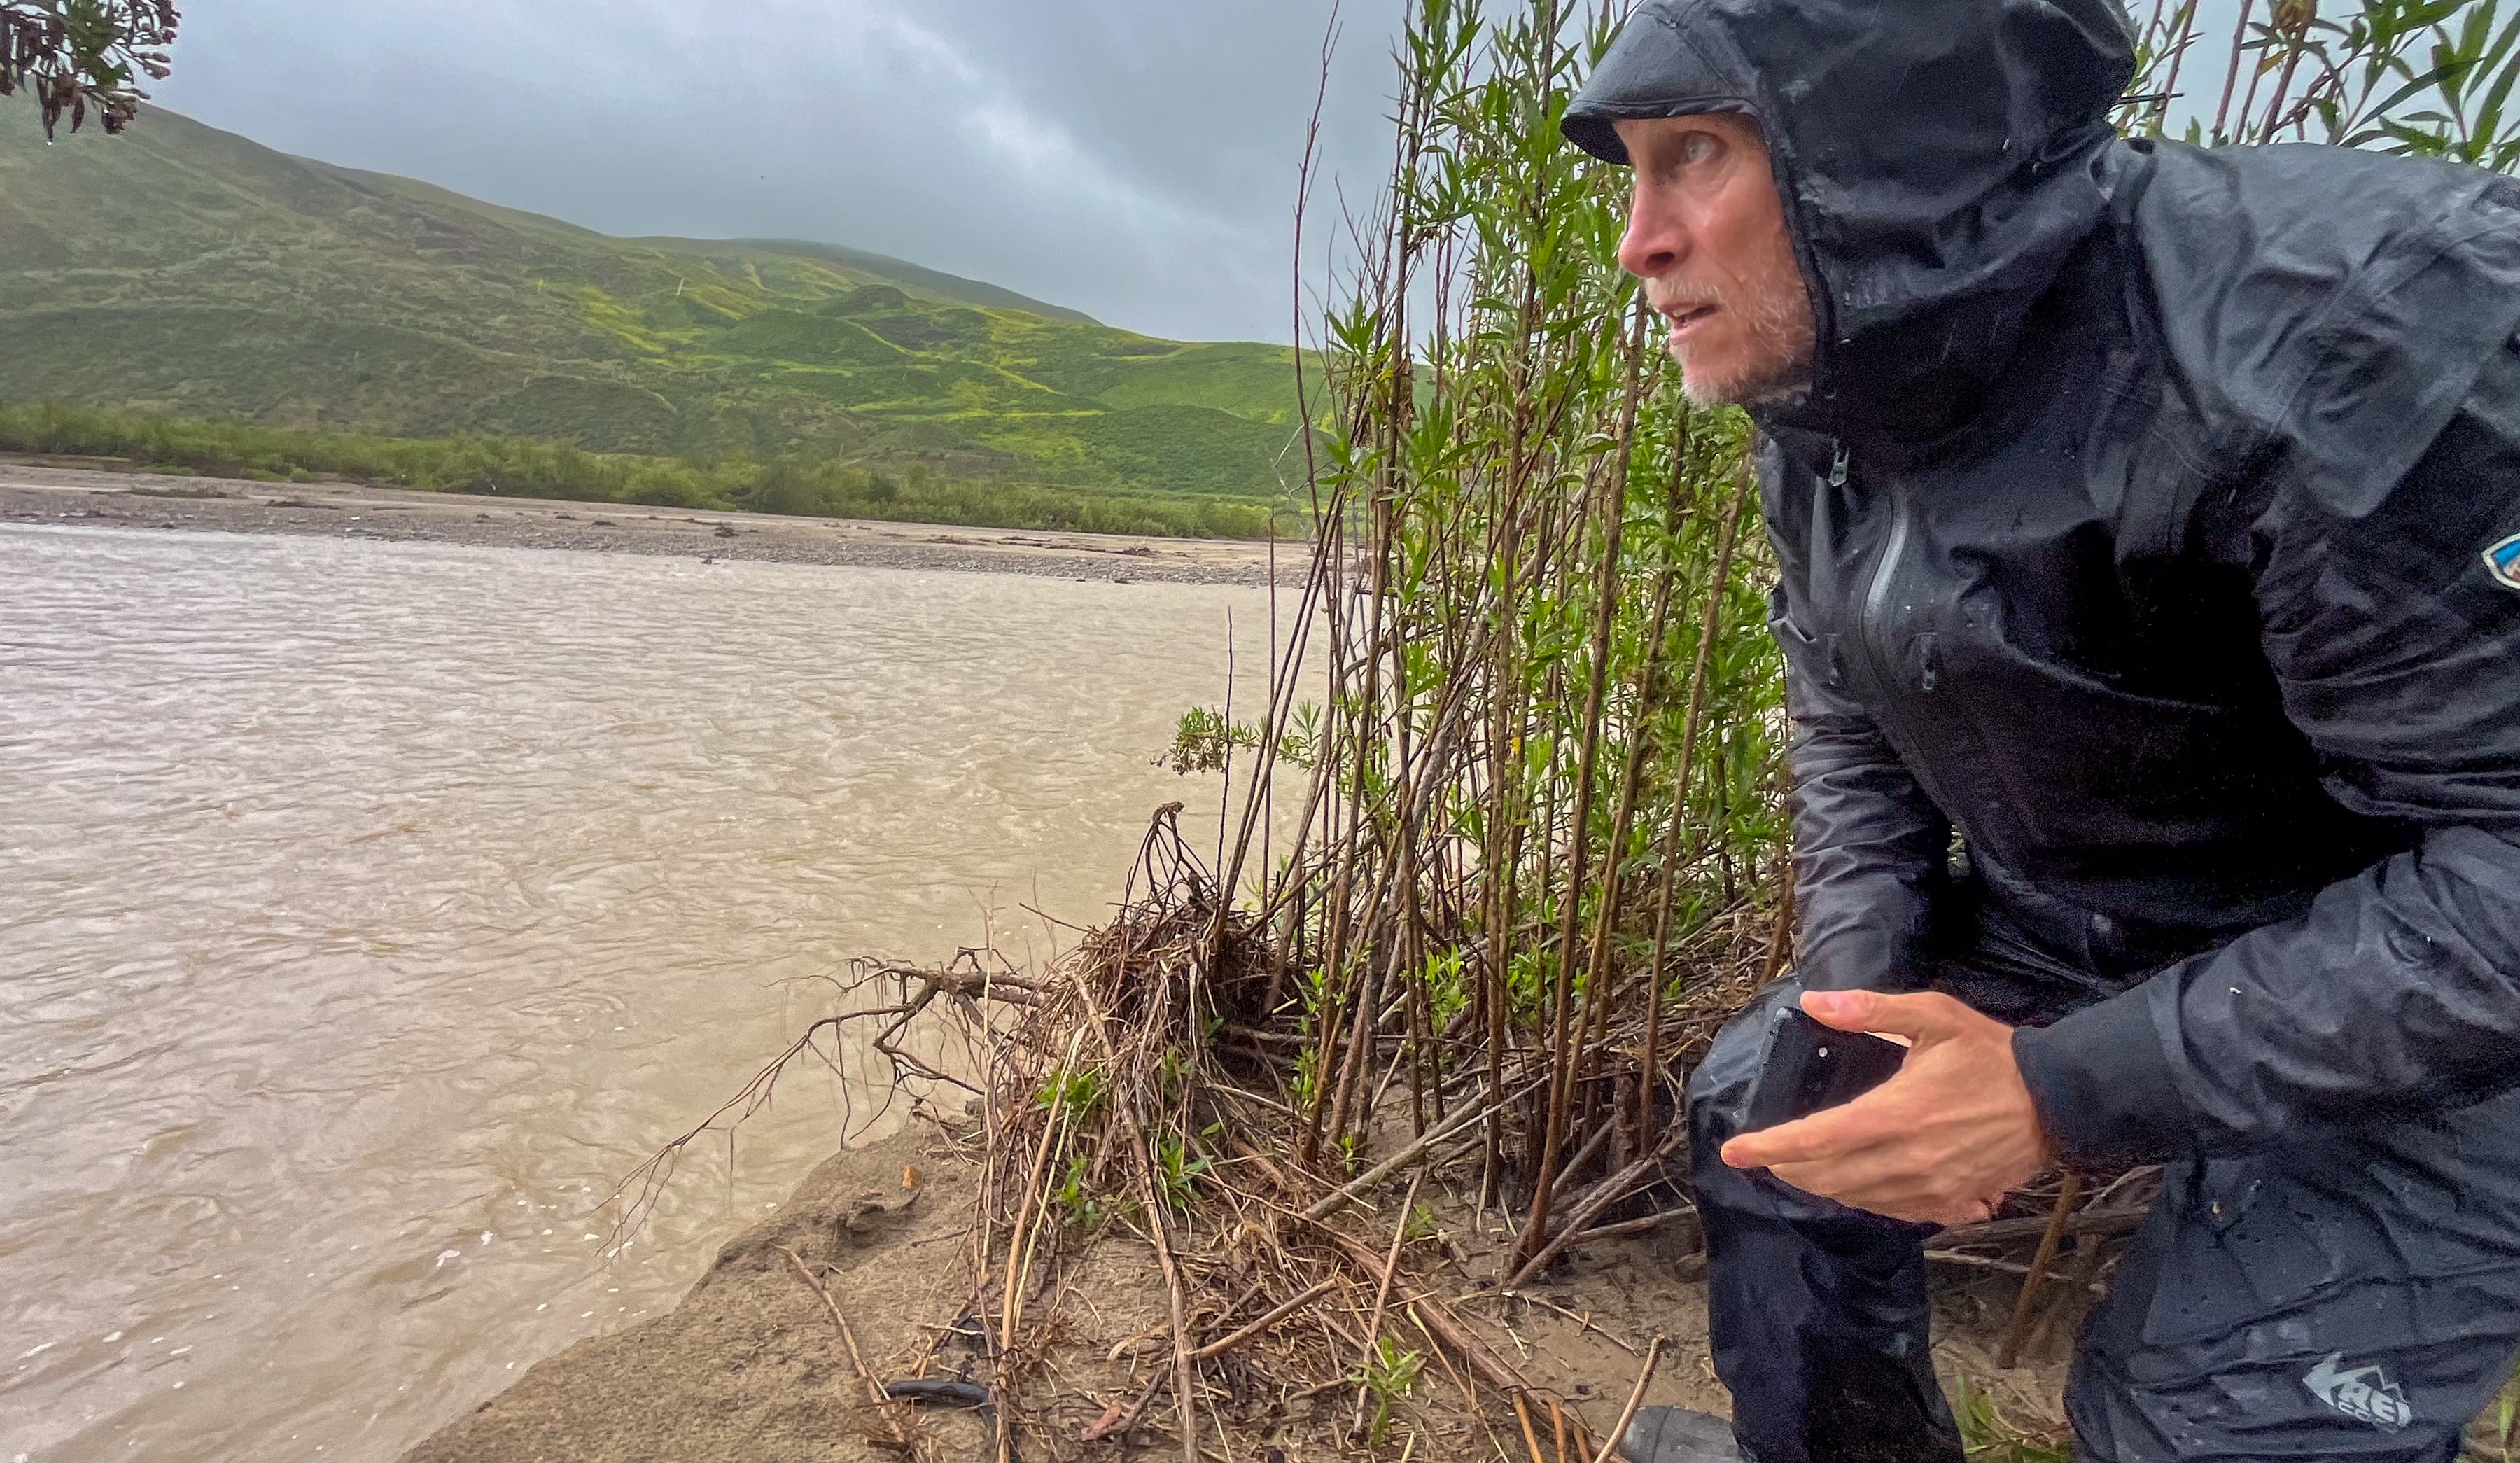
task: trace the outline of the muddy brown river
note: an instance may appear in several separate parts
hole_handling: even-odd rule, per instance
[[[1262,696],[1269,595],[1255,589],[744,563],[285,537],[0,526],[0,1460],[386,1460],[568,1342],[670,1308],[719,1243],[779,1200],[851,1123],[899,1126],[882,1088],[799,1070],[769,1113],[687,1161],[652,1226],[615,1256],[597,1200],[657,1143],[697,1122],[837,998],[826,980],[858,953],[935,959],[989,938],[1018,956],[1046,954],[1056,936],[1025,906],[1079,922],[1104,909],[1154,805],[1183,796],[1205,847],[1219,784],[1151,766],[1181,710],[1224,696],[1232,618],[1242,710]]]

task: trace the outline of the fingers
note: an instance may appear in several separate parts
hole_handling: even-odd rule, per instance
[[[1795,1188],[1859,1209],[1907,1221],[1951,1225],[1976,1222],[1993,1217],[2001,1201],[1954,1189],[1928,1176],[1904,1174],[1891,1169],[1852,1170],[1840,1165],[1799,1164],[1769,1170],[1773,1177]]]
[[[1734,1136],[1720,1149],[1724,1162],[1734,1168],[1772,1168],[1778,1164],[1822,1162],[1838,1159],[1901,1135],[1910,1126],[1893,1106],[1903,1093],[1891,1091],[1899,1080],[1895,1079],[1844,1105],[1758,1131]]]
[[[1838,1030],[1891,1034],[1918,1042],[1944,1038],[1961,1029],[1964,1017],[1976,1014],[1953,998],[1937,993],[1894,995],[1863,991],[1806,992],[1800,1001],[1805,1012],[1823,1024]]]
[[[1873,1005],[1883,998],[1876,993],[1862,991],[1838,991],[1834,992],[1805,992],[1799,1000],[1805,1013],[1823,1024],[1839,1030],[1860,1031],[1871,1029]]]
[[[1827,1113],[1734,1137],[1725,1143],[1719,1153],[1727,1165],[1740,1169],[1772,1168],[1781,1164],[1821,1162],[1838,1155],[1845,1147],[1821,1121]]]

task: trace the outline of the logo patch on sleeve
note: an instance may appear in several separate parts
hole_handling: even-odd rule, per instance
[[[2496,543],[2484,552],[2482,557],[2494,579],[2505,588],[2520,592],[2520,533]]]

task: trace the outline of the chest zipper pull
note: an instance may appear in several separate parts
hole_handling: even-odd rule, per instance
[[[1834,443],[1834,454],[1827,480],[1830,487],[1843,487],[1847,481],[1849,473],[1850,451],[1842,442]]]

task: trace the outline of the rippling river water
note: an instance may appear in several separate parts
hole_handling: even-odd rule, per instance
[[[1265,591],[270,538],[0,527],[0,1460],[386,1459],[567,1342],[670,1308],[717,1244],[778,1200],[837,1140],[842,1092],[828,1072],[801,1075],[741,1137],[731,1178],[722,1147],[685,1167],[654,1226],[619,1260],[604,1261],[595,1201],[650,1149],[701,1117],[832,999],[820,976],[868,952],[933,960],[992,933],[1015,953],[1047,952],[1045,926],[1017,906],[1088,920],[1108,901],[1153,805],[1187,796],[1212,838],[1214,779],[1184,782],[1150,764],[1180,710],[1223,696],[1229,615],[1238,625],[1242,705],[1263,694]]]

